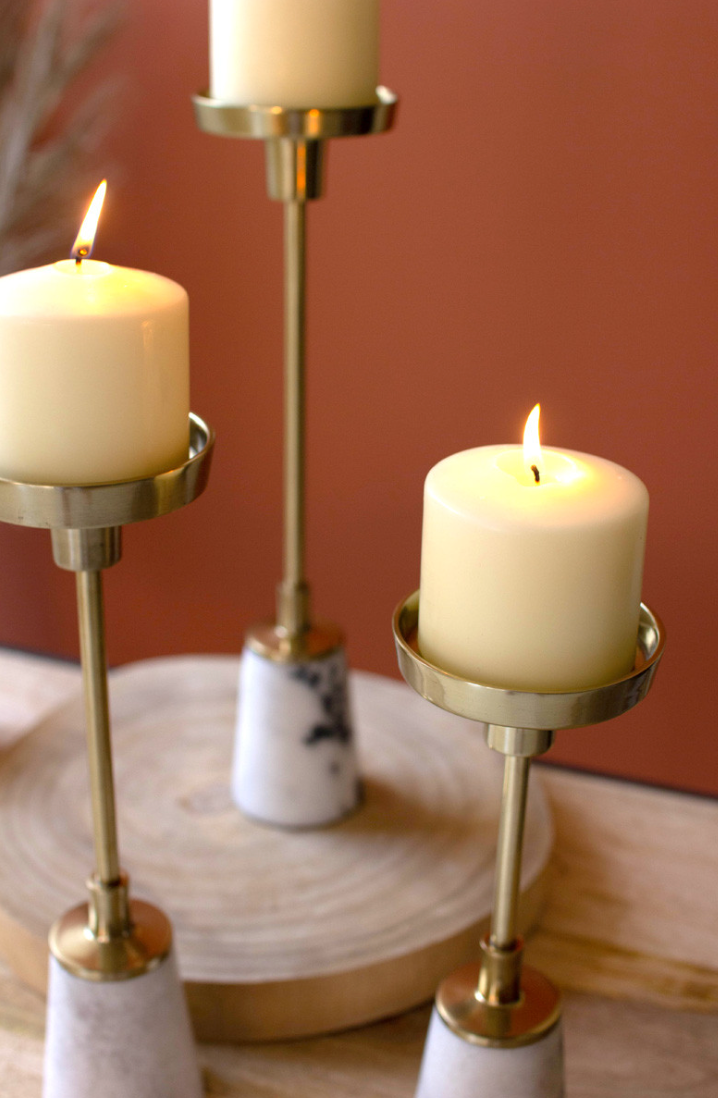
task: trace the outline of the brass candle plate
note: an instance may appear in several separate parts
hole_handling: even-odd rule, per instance
[[[197,126],[205,132],[221,136],[265,139],[286,137],[311,140],[382,133],[392,126],[398,97],[387,88],[381,86],[376,89],[376,101],[362,106],[327,108],[308,108],[254,105],[236,105],[212,98],[206,92],[192,96]]]
[[[418,629],[419,595],[418,590],[400,604],[394,614],[393,627],[400,671],[408,683],[427,700],[458,715],[490,724],[519,728],[555,730],[583,727],[612,719],[633,708],[648,693],[665,645],[665,630],[660,618],[645,605],[641,603],[636,658],[632,671],[620,679],[579,691],[546,693],[511,690],[466,680],[431,663],[420,654],[417,641]]]
[[[0,522],[46,529],[91,529],[119,526],[160,516],[185,506],[199,496],[206,486],[215,437],[213,432],[199,416],[189,413],[189,459],[176,468],[143,479],[84,485],[40,485],[14,481],[0,478]]]

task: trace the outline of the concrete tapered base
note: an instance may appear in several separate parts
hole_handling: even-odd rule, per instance
[[[280,827],[309,828],[333,823],[351,813],[360,803],[360,787],[348,697],[346,661],[342,647],[321,656],[294,661],[277,661],[245,647],[240,670],[240,697],[232,778],[232,797],[239,808],[252,819]]]
[[[156,967],[142,975],[127,979],[104,981],[87,980],[71,974],[51,956],[48,996],[43,1098],[190,1098],[201,1098],[203,1092],[185,1000],[172,953]]]
[[[434,1007],[425,1047],[415,1098],[564,1098],[564,1082],[562,1029],[560,1021],[537,1041],[517,1047],[489,1047],[469,1041],[449,1028]]]

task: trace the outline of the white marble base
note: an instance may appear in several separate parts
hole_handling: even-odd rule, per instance
[[[43,1098],[201,1098],[203,1092],[185,1000],[174,959],[172,953],[159,967],[141,976],[119,981],[97,982],[70,975],[51,955],[47,1011]]]
[[[564,1082],[562,1028],[561,1021],[542,1039],[530,1045],[506,1049],[486,1047],[462,1039],[447,1026],[434,1007],[425,1047],[415,1098],[564,1098]]]
[[[347,687],[347,669],[343,650],[337,650],[322,658],[293,663],[276,662],[246,648],[242,654],[236,739],[231,786],[234,801],[246,815],[268,824],[293,828],[310,828],[335,822],[355,810],[361,795]]]

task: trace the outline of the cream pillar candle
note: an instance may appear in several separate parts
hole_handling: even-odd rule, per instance
[[[426,659],[458,675],[490,685],[539,692],[570,691],[608,682],[630,671],[635,654],[648,504],[648,492],[636,475],[605,459],[571,451],[545,450],[531,461],[519,446],[497,445],[463,451],[442,460],[430,471],[425,483],[419,626],[419,647]]]
[[[0,477],[33,483],[62,484],[93,483],[139,478],[170,469],[188,459],[189,396],[188,299],[183,287],[159,275],[86,259],[77,262],[72,259],[0,277]]]
[[[213,98],[236,104],[278,105],[285,107],[321,108],[354,106],[373,103],[378,80],[379,0],[210,0],[210,93]]]

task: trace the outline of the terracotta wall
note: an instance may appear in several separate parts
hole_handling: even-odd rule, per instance
[[[603,455],[628,466],[645,480],[653,498],[644,595],[669,624],[669,649],[651,699],[614,725],[561,734],[552,758],[589,768],[718,793],[712,616],[718,604],[716,566],[716,148],[718,8],[713,0],[542,0],[412,0],[384,0],[383,80],[402,95],[399,124],[391,135],[332,143],[326,198],[310,209],[309,559],[317,612],[345,625],[353,666],[396,675],[389,621],[394,604],[418,584],[422,478],[433,462],[456,450],[483,443],[517,441],[531,404],[542,400],[544,442]],[[107,576],[109,651],[113,663],[184,651],[239,651],[244,627],[271,612],[280,559],[281,361],[281,208],[265,198],[262,148],[252,143],[209,138],[195,130],[188,97],[207,81],[205,4],[133,0],[125,29],[103,67],[125,77],[124,90],[105,157],[111,185],[98,254],[111,261],[159,270],[185,284],[192,300],[193,406],[214,424],[219,438],[213,479],[205,498],[182,513],[125,531],[125,560]],[[53,569],[45,533],[0,529],[0,642],[72,655],[76,650],[72,578]]]

